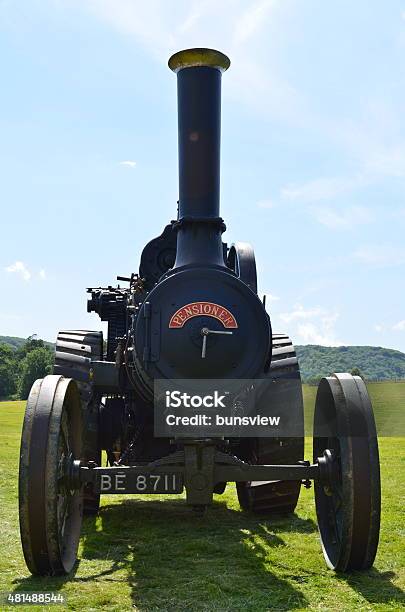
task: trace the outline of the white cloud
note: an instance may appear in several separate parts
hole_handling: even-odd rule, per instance
[[[174,24],[172,20],[171,32],[176,32],[176,36],[183,38],[189,36],[195,38],[196,36],[200,38],[200,32],[207,28],[207,24],[203,23],[204,18],[208,18],[212,30],[214,25],[211,13],[221,13],[221,7],[223,11],[227,7],[224,5],[230,5],[230,0],[223,0],[222,6],[219,5],[217,0],[194,0],[194,2],[187,2],[184,8],[181,12],[180,17],[183,17],[190,5],[190,11],[184,20],[178,19]],[[192,45],[180,45],[179,48],[185,48]],[[178,2],[179,7],[180,2]]]
[[[305,104],[300,94],[279,72],[272,64],[266,51],[266,65],[261,65],[256,56],[243,52],[238,49],[232,49],[230,53],[232,64],[232,72],[229,76],[224,93],[232,98],[238,106],[245,105],[258,115],[284,122],[295,124],[297,118]],[[267,144],[271,147],[271,141],[267,140]]]
[[[363,183],[363,177],[323,177],[311,180],[301,185],[293,185],[287,186],[281,189],[281,197],[286,200],[299,201],[306,203],[312,203],[318,201],[331,199],[345,192],[349,191]]]
[[[151,0],[147,2],[128,0],[87,0],[86,4],[90,11],[100,19],[108,23],[111,27],[124,34],[134,37],[153,56],[160,62],[167,54],[168,48],[173,45],[173,36],[171,32],[171,13],[174,14],[171,3],[160,0]]]
[[[318,222],[330,229],[353,229],[354,226],[369,223],[373,220],[372,212],[364,206],[354,206],[347,209],[335,209],[323,206],[310,207],[310,211]]]
[[[144,2],[137,0],[87,0],[83,4],[91,13],[124,35],[128,35],[161,65],[165,64],[170,54],[182,49],[198,46],[216,48],[230,55],[232,67],[224,94],[251,108],[262,115],[290,120],[296,125],[298,116],[306,115],[304,101],[299,93],[285,78],[285,70],[279,65],[277,49],[280,31],[286,26],[286,16],[290,12],[292,4],[289,0],[260,0],[248,3],[244,0],[208,0],[167,2],[167,0],[151,0]],[[306,116],[301,121],[302,125],[306,125]]]
[[[307,323],[298,326],[297,335],[301,343],[308,344],[316,344],[326,346],[341,346],[343,342],[337,341],[335,337],[331,330],[327,329],[324,325],[318,326],[312,323]]]
[[[161,65],[165,64],[170,53],[189,47],[208,46],[221,49],[230,55],[232,66],[224,93],[261,116],[283,122],[299,130],[311,132],[311,137],[326,139],[332,149],[342,149],[346,158],[356,162],[358,167],[358,176],[346,177],[322,177],[301,185],[288,185],[282,190],[281,197],[293,201],[303,201],[311,204],[341,196],[364,184],[368,185],[383,180],[388,176],[405,177],[405,143],[399,140],[402,118],[400,104],[401,97],[388,90],[378,95],[369,90],[359,116],[354,108],[352,117],[327,104],[323,113],[319,109],[319,104],[311,85],[305,86],[299,76],[294,77],[290,68],[295,66],[290,56],[285,53],[290,38],[296,51],[297,21],[302,18],[301,9],[296,3],[289,0],[252,0],[248,3],[243,0],[179,0],[175,3],[164,0],[86,0],[78,4],[119,32],[130,37]]]
[[[292,312],[277,315],[280,320],[291,325],[292,329],[288,330],[289,334],[293,337],[296,343],[311,344],[318,344],[326,346],[340,346],[344,343],[336,337],[335,329],[335,324],[339,316],[337,312],[331,312],[319,306],[305,309],[301,304],[297,304]]]
[[[136,166],[136,161],[130,160],[125,160],[127,161],[123,161],[119,162],[119,165],[125,166],[133,168]]]
[[[276,204],[273,200],[267,199],[265,200],[261,200],[257,202],[257,205],[259,208],[268,209],[272,208],[276,206]]]
[[[234,28],[234,43],[238,45],[247,42],[253,35],[257,34],[257,31],[265,25],[265,21],[270,10],[275,8],[279,4],[278,0],[261,0],[250,5],[250,7],[239,16]]]
[[[405,176],[405,143],[401,143],[391,146],[382,145],[373,152],[370,153],[365,166],[367,171],[374,174],[400,178]]]
[[[198,4],[191,5],[191,9],[189,14],[184,21],[181,22],[179,26],[179,33],[184,34],[191,30],[197,25],[206,10],[207,2],[202,2],[202,1]]]
[[[20,261],[16,261],[15,263],[5,268],[8,273],[14,273],[19,274],[24,281],[28,281],[31,277],[31,273],[30,272],[27,268],[24,263]]]
[[[44,269],[41,269],[39,272],[39,277],[41,280],[45,280],[46,278],[46,273]]]
[[[375,267],[382,267],[400,265],[405,264],[405,249],[402,247],[398,247],[388,244],[377,244],[373,245],[365,245],[357,249],[353,254],[353,258],[358,261]]]
[[[211,46],[215,48],[236,47],[249,41],[256,42],[259,30],[269,25],[266,21],[274,9],[284,10],[287,0],[257,0],[248,4],[242,0],[223,0],[219,3],[215,0],[179,0],[175,4],[162,0],[150,0],[146,2],[139,0],[88,0],[84,3],[94,15],[122,33],[133,36],[153,56],[160,62],[166,61],[168,53],[182,48],[204,46]],[[269,32],[266,27],[266,37]]]
[[[400,219],[405,219],[405,208],[399,208],[394,211],[393,212],[393,217]]]
[[[272,294],[269,292],[264,292],[264,295],[266,295],[266,301],[267,303],[272,302],[276,302],[280,300],[280,297]]]
[[[375,331],[380,332],[384,331],[387,329],[389,329],[393,331],[405,331],[405,319],[404,319],[390,326],[386,326],[381,324],[376,324],[374,327]]]
[[[374,221],[374,216],[371,209],[365,206],[357,205],[342,209],[341,205],[334,207],[313,203],[336,199],[343,194],[354,190],[360,187],[369,185],[372,180],[365,176],[359,175],[354,177],[324,177],[312,180],[299,185],[289,185],[280,189],[279,197],[282,201],[307,204],[311,205],[306,210],[321,224],[330,229],[337,230],[353,229],[356,225],[360,225]],[[258,201],[258,206],[262,208],[271,208],[277,205],[275,200],[268,200]]]
[[[312,318],[321,315],[323,311],[320,307],[316,307],[311,309],[304,309],[303,305],[298,304],[292,312],[284,313],[279,314],[279,319],[285,323],[291,323],[289,322],[300,320]]]
[[[279,301],[281,297],[273,295],[271,293],[267,293],[267,298],[270,302]]]

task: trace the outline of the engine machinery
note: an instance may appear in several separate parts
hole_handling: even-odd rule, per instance
[[[314,461],[304,461],[304,423],[300,372],[294,348],[288,335],[273,332],[264,301],[258,297],[254,253],[250,244],[238,242],[229,246],[221,239],[226,228],[220,213],[220,126],[221,80],[231,61],[222,53],[208,49],[190,49],[174,54],[168,64],[177,75],[178,105],[179,196],[177,218],[166,225],[162,233],[143,247],[138,273],[118,278],[120,285],[88,289],[88,312],[96,312],[109,329],[105,341],[101,331],[63,330],[57,336],[54,373],[34,383],[28,400],[22,435],[19,495],[21,538],[27,566],[33,574],[67,574],[75,563],[83,514],[97,514],[102,493],[177,494],[185,490],[188,504],[202,512],[229,482],[235,482],[242,510],[268,516],[294,512],[302,484],[314,487],[320,535],[327,565],[335,570],[366,569],[372,565],[378,545],[380,506],[378,446],[372,409],[363,380],[348,374],[335,374],[322,380],[318,389],[314,420]],[[156,382],[201,381],[239,381],[251,414],[258,411],[258,390],[263,381],[267,384],[266,404],[274,414],[293,414],[294,432],[270,435],[156,435]],[[103,450],[108,464],[101,465]]]

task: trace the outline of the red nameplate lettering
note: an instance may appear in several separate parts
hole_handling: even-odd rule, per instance
[[[220,321],[225,328],[232,328],[234,329],[238,327],[237,321],[231,312],[226,308],[217,304],[209,302],[195,302],[186,305],[177,310],[170,319],[169,328],[182,328],[187,321],[192,318],[198,316],[207,316],[212,317]]]

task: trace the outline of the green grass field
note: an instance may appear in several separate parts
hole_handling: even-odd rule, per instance
[[[383,494],[382,526],[379,550],[374,568],[368,572],[337,575],[325,567],[318,539],[312,490],[303,489],[296,514],[288,519],[265,520],[240,512],[234,486],[228,486],[226,493],[216,497],[214,504],[205,517],[199,518],[186,506],[180,496],[135,496],[124,499],[116,496],[104,496],[100,515],[95,519],[85,519],[76,572],[68,578],[32,578],[26,569],[20,546],[17,505],[18,450],[24,407],[23,402],[2,402],[0,406],[0,526],[0,592],[39,591],[57,591],[67,597],[67,609],[74,610],[208,611],[323,610],[397,610],[405,608],[405,514],[404,510],[405,468],[405,438],[382,438],[380,442]],[[405,388],[401,383],[370,384],[369,389],[378,410],[404,402]],[[304,388],[305,398],[309,408],[314,396],[314,388]],[[308,440],[307,458],[312,455]],[[4,603],[0,603],[0,610],[8,609]]]

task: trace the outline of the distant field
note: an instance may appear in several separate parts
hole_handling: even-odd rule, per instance
[[[366,384],[372,401],[374,413],[376,421],[377,431],[379,436],[400,436],[405,438],[405,380],[398,382],[387,381],[381,382],[371,382]],[[303,385],[303,390],[305,409],[305,413],[306,435],[312,435],[312,429],[313,415],[317,386]]]
[[[73,610],[139,610],[143,612],[164,611],[230,611],[263,612],[267,610],[399,610],[405,608],[405,502],[405,438],[382,438],[380,442],[383,494],[383,515],[380,545],[375,567],[365,574],[337,575],[325,568],[318,540],[312,491],[303,489],[296,515],[289,519],[265,520],[240,512],[234,487],[229,485],[224,496],[217,496],[213,507],[204,518],[198,518],[185,505],[180,496],[136,496],[125,499],[114,496],[104,496],[100,517],[85,520],[79,554],[80,560],[74,575],[69,578],[31,578],[25,566],[20,547],[17,510],[18,449],[24,406],[23,402],[2,402],[0,410],[0,592],[40,590],[62,592],[67,598],[67,608]],[[405,387],[398,383],[370,384],[370,392],[378,410],[403,407]],[[309,411],[316,390],[311,387],[303,387]],[[311,457],[310,440],[307,441],[307,458]],[[9,609],[0,604],[0,610]]]

